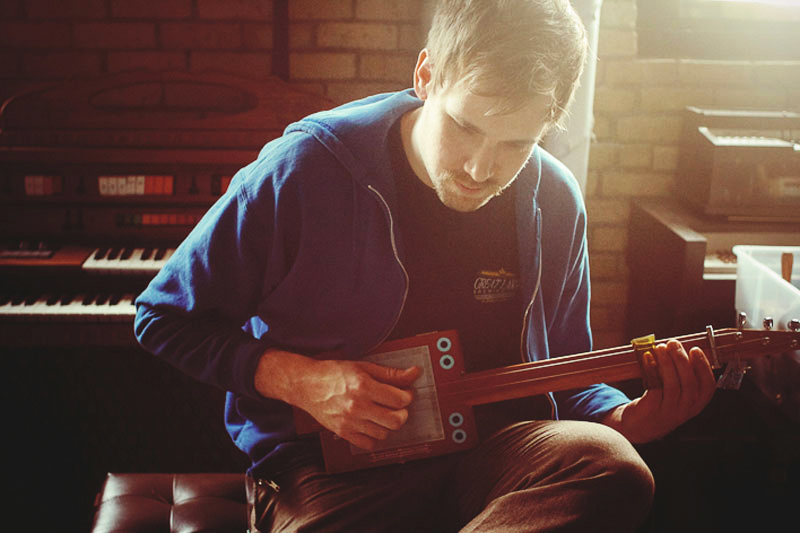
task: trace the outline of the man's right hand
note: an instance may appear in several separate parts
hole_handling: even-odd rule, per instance
[[[382,440],[386,439],[392,430],[397,430],[406,422],[408,415],[407,407],[412,401],[411,385],[419,377],[421,370],[417,367],[397,369],[362,361],[330,360],[318,360],[279,350],[268,350],[261,358],[256,372],[255,383],[257,390],[264,396],[282,400],[306,411],[323,426],[359,448],[372,449]]]

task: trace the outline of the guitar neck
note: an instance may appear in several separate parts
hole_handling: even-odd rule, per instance
[[[461,379],[439,385],[439,397],[447,397],[449,401],[470,405],[478,405],[582,387],[605,382],[616,382],[631,379],[642,378],[643,374],[637,351],[629,345],[521,364],[495,369],[466,374]],[[707,332],[676,337],[684,346],[687,352],[693,347],[701,347],[714,368],[719,368],[723,363],[736,358],[738,354],[750,356],[773,353],[781,346],[764,344],[764,336],[753,330],[740,331],[732,329],[725,329],[713,333],[712,342]],[[789,332],[772,332],[777,334]]]
[[[472,406],[588,386],[597,383],[619,381],[641,377],[640,365],[635,351],[630,347],[626,349],[611,349],[555,358],[466,374],[460,379],[452,382],[440,384],[437,391],[440,397],[445,397],[454,403]]]

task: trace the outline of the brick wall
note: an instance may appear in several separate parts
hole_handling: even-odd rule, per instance
[[[14,0],[3,0],[0,4],[0,96],[5,97],[23,83],[100,75],[141,68],[191,71],[222,70],[258,79],[271,74],[273,0]],[[407,87],[423,36],[423,20],[429,0],[289,0],[289,47],[291,80],[341,102],[375,92]]]
[[[688,105],[727,107],[779,106],[797,109],[800,105],[800,62],[709,61],[662,59],[638,59],[636,43],[636,0],[604,0],[600,24],[599,59],[594,107],[595,123],[587,183],[593,291],[592,320],[598,348],[630,342],[624,337],[627,293],[627,272],[625,254],[627,247],[629,206],[633,199],[673,196],[678,155],[678,141],[682,125],[681,110]]]
[[[424,39],[425,19],[429,3],[424,0],[406,0],[402,2],[387,0],[290,0],[290,79],[315,84],[335,101],[342,102],[375,93],[405,88],[411,85],[413,69],[419,49]]]
[[[592,318],[598,347],[625,343],[624,331],[627,282],[625,259],[629,205],[633,198],[671,196],[674,183],[681,109],[688,104],[729,106],[778,105],[800,108],[800,62],[722,62],[679,60],[643,60],[636,57],[636,0],[605,0],[602,11],[595,104],[595,125],[587,187],[593,290]],[[0,99],[24,82],[64,80],[72,76],[94,76],[138,68],[189,70],[225,70],[259,79],[271,72],[273,0],[3,0],[0,4]],[[409,87],[416,55],[424,37],[431,0],[289,0],[290,80],[341,102],[380,91]]]
[[[107,74],[139,68],[159,70],[197,70],[223,68],[255,76],[264,76],[270,71],[271,27],[272,6],[270,0],[165,0],[161,1],[105,0],[68,0],[61,2],[42,0],[3,0],[0,9],[0,76],[9,80],[8,87],[22,81],[53,80]]]

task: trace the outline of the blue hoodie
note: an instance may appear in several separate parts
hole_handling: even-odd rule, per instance
[[[290,405],[260,396],[254,386],[255,368],[265,350],[274,347],[308,355],[337,350],[355,359],[378,345],[391,333],[403,308],[409,282],[403,263],[403,239],[395,227],[396,198],[389,149],[389,132],[395,120],[423,103],[409,91],[374,96],[310,116],[287,127],[283,136],[265,145],[257,159],[237,173],[226,193],[214,204],[136,301],[135,335],[144,348],[197,379],[227,390],[225,425],[237,446],[251,457],[253,474],[266,477],[280,471],[297,443]],[[522,359],[535,360],[591,350],[589,320],[589,283],[585,212],[579,189],[569,170],[538,146],[518,178],[517,220],[521,279],[526,307],[520,345]],[[612,408],[629,400],[619,390],[600,384],[582,390],[550,394],[553,416],[597,421]]]

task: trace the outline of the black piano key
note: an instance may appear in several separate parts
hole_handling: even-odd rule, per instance
[[[168,249],[162,248],[158,248],[155,253],[155,255],[154,259],[158,261],[163,259],[166,254],[167,250]]]
[[[60,305],[63,306],[69,305],[74,300],[75,296],[74,294],[68,294],[70,293],[61,295],[60,301]]]
[[[51,306],[55,305],[56,304],[60,301],[61,295],[55,294],[50,296],[49,297],[46,301],[46,305]]]
[[[24,301],[24,305],[29,306],[35,304],[38,299],[39,299],[41,295],[39,294],[31,294],[27,296],[26,296]]]
[[[94,295],[88,294],[86,295],[85,295],[81,303],[85,306],[91,305],[94,299]]]
[[[27,297],[23,294],[16,294],[11,297],[11,305],[14,306],[18,306],[23,304],[26,298]]]
[[[109,305],[116,305],[121,301],[122,295],[120,294],[112,294],[110,297],[109,301]]]
[[[109,249],[107,248],[99,248],[94,257],[94,260],[99,260],[101,259],[108,253]]]
[[[127,248],[127,247],[123,249],[121,254],[120,257],[121,260],[125,260],[130,259],[131,256],[133,252],[133,248]]]
[[[108,260],[112,260],[117,259],[122,249],[118,248],[112,248],[107,257],[105,258]]]
[[[109,295],[107,294],[102,294],[98,295],[94,302],[95,305],[103,305],[108,301]]]
[[[0,294],[0,306],[3,306],[8,304],[11,300],[11,296],[7,294]]]
[[[145,248],[144,249],[141,256],[141,260],[149,260],[153,253],[153,248],[149,247]]]

